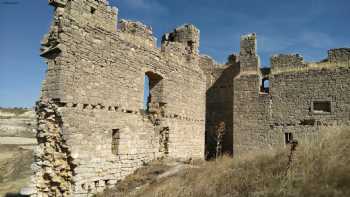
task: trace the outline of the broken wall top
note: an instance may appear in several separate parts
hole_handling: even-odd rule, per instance
[[[176,117],[191,117],[198,121],[204,119],[205,87],[205,76],[198,63],[199,57],[188,44],[180,41],[193,38],[199,46],[199,31],[192,25],[185,26],[179,35],[179,39],[169,41],[169,47],[157,48],[151,28],[146,26],[139,22],[121,20],[118,31],[116,25],[117,11],[102,1],[86,0],[66,1],[63,7],[56,7],[54,19],[49,34],[44,39],[42,56],[46,58],[48,63],[48,71],[42,89],[42,99],[52,98],[67,103],[92,106],[92,108],[115,109],[115,108],[137,114],[143,107],[143,90],[145,73],[151,72],[161,76],[163,80],[161,94],[161,102],[166,104],[166,114],[176,114]],[[188,99],[191,95],[196,97]],[[171,47],[176,45],[178,48]]]

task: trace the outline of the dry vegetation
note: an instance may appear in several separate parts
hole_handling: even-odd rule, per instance
[[[187,169],[169,178],[149,182],[148,186],[137,188],[133,187],[123,190],[123,195],[117,194],[112,190],[100,196],[121,196],[170,197],[184,197],[188,196],[195,197],[234,197],[279,196],[297,197],[302,196],[309,197],[311,196],[338,197],[350,196],[350,129],[329,128],[322,131],[322,136],[315,140],[299,139],[299,144],[296,150],[291,167],[288,169],[288,162],[289,148],[272,151],[268,153],[254,153],[238,158],[233,159],[224,157],[217,161],[206,162],[197,168]],[[132,176],[139,176],[138,179],[147,174],[136,174]],[[129,180],[121,183],[125,185]]]
[[[159,175],[163,174],[171,168],[170,166],[161,161],[153,161],[149,166],[145,166],[137,170],[136,171],[135,173],[131,175],[126,177],[126,179],[122,182],[118,183],[118,185],[114,188],[109,189],[107,190],[102,194],[98,194],[95,196],[99,197],[103,197],[102,196],[106,197],[119,196],[125,196],[129,193],[133,191],[138,189],[138,188],[147,186],[156,182]]]
[[[5,194],[9,195],[10,193],[14,194],[18,192],[23,187],[28,186],[29,180],[30,180],[32,159],[33,155],[32,150],[28,150],[24,149],[19,146],[15,145],[0,145],[0,196],[4,196]]]
[[[300,140],[293,159],[292,166],[288,168],[289,147],[264,153],[253,153],[233,159],[225,156],[216,161],[206,162],[196,162],[196,168],[185,168],[170,176],[160,178],[162,174],[170,171],[175,167],[163,162],[157,161],[136,171],[136,173],[127,177],[124,181],[120,182],[117,187],[110,189],[102,194],[96,195],[110,197],[114,196],[157,197],[231,197],[282,196],[295,197],[304,196],[337,197],[350,196],[350,128],[343,129],[329,128],[322,131],[323,135],[315,140],[306,139]],[[17,192],[28,183],[30,174],[30,166],[32,159],[32,151],[22,149],[14,145],[1,145],[0,150],[0,195],[10,192]]]

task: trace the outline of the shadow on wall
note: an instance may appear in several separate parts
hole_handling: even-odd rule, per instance
[[[233,93],[234,90],[233,85],[233,81],[235,77],[239,74],[239,62],[222,70],[216,70],[216,72],[221,72],[220,76],[211,87],[207,90],[206,95],[206,124],[205,145],[206,159],[210,159],[214,158],[216,154],[217,138],[216,130],[221,121],[225,123],[225,129],[222,144],[222,154],[233,156],[233,106],[234,108]]]
[[[19,193],[8,193],[4,196],[7,197],[27,197],[27,195],[22,195]]]

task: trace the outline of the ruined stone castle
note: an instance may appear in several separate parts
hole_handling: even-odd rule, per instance
[[[151,28],[140,23],[124,20],[117,22],[118,10],[109,6],[107,0],[48,0],[55,10],[52,24],[49,32],[43,39],[41,56],[46,60],[48,67],[45,79],[42,86],[41,98],[36,107],[38,123],[37,133],[38,147],[35,153],[33,184],[36,192],[35,196],[84,196],[98,192],[116,183],[143,165],[158,158],[202,159],[213,154],[212,146],[215,142],[215,130],[220,122],[225,122],[225,134],[223,138],[222,151],[228,154],[235,155],[258,149],[265,150],[275,146],[282,146],[299,137],[317,134],[320,125],[335,125],[350,124],[350,48],[342,48],[329,50],[327,59],[316,63],[305,63],[300,55],[276,55],[271,58],[270,68],[261,68],[256,46],[256,34],[250,34],[241,37],[239,54],[230,55],[226,64],[218,64],[211,57],[199,54],[199,30],[193,25],[184,25],[164,35],[159,48]],[[144,110],[144,91],[145,75],[149,78],[150,94]]]

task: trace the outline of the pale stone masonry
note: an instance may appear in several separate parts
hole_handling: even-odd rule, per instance
[[[36,106],[38,147],[35,152],[33,184],[35,191],[34,196],[84,196],[91,195],[112,186],[143,165],[153,160],[166,157],[181,159],[203,159],[213,156],[215,141],[215,129],[220,122],[225,122],[225,133],[223,147],[225,153],[236,155],[255,149],[263,150],[276,145],[284,145],[288,135],[288,141],[292,136],[313,135],[318,129],[318,125],[349,124],[350,116],[350,73],[349,64],[350,48],[329,50],[329,60],[313,64],[305,64],[301,55],[279,55],[271,57],[271,69],[261,69],[259,57],[256,50],[256,34],[250,34],[242,37],[240,55],[230,55],[226,64],[218,64],[208,56],[199,54],[199,31],[194,25],[186,24],[163,36],[159,49],[151,28],[139,22],[124,20],[117,21],[118,10],[109,6],[107,0],[48,0],[55,10],[52,24],[49,32],[43,39],[41,56],[47,61],[48,67],[45,79],[43,83],[41,97]],[[147,75],[149,79],[150,95],[148,99],[147,110],[144,110],[144,79]],[[270,88],[263,85],[265,80],[269,80]]]

